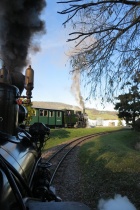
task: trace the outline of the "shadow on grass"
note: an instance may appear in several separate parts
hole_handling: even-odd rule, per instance
[[[70,132],[64,129],[58,129],[60,130],[57,129],[53,129],[55,130],[51,130],[51,133],[50,137],[54,139],[57,138],[58,139],[69,138],[70,136]]]
[[[101,142],[104,141],[104,136],[95,142],[94,141],[86,143],[82,146],[79,157],[80,157],[80,167],[84,177],[83,182],[84,188],[83,199],[87,205],[88,205],[93,209],[97,209],[98,202],[101,198],[106,199],[114,198],[114,194],[119,194],[123,196],[127,196],[130,201],[135,205],[137,209],[140,209],[140,199],[139,195],[140,187],[140,168],[134,170],[131,168],[121,169],[121,159],[126,158],[127,163],[127,157],[129,153],[129,149],[134,149],[130,147],[131,143],[130,140],[128,144],[128,139],[122,141],[122,147],[126,144],[126,147],[124,151],[120,151],[115,148],[116,144],[114,142],[114,146],[107,142]],[[113,156],[108,154],[109,151],[115,154],[115,161],[113,160]],[[140,156],[137,156],[136,161],[134,158],[134,164],[138,164],[135,162],[140,160]],[[121,158],[118,156],[122,153],[123,154]],[[135,151],[133,151],[133,155],[135,156]],[[112,171],[111,165],[114,169]],[[118,145],[120,149],[121,145]],[[128,151],[126,150],[128,146]],[[115,164],[116,160],[116,165]],[[116,170],[115,169],[116,166]]]
[[[50,137],[47,141],[44,148],[44,151],[50,148],[54,147],[67,141],[67,140],[70,136],[70,132],[64,129],[59,129],[59,130],[57,129],[53,129],[55,130],[51,130]]]

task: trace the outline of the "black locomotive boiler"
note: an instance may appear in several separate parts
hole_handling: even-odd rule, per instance
[[[24,119],[26,115],[26,111],[25,107],[21,104],[20,97],[24,88],[28,91],[26,97],[29,104],[32,97],[31,92],[33,88],[33,71],[31,67],[27,68],[25,76],[18,72],[9,73],[4,66],[0,70],[0,209],[5,210],[65,210],[63,209],[72,210],[90,210],[87,206],[81,203],[77,202],[67,202],[63,201],[52,191],[49,183],[50,177],[49,169],[50,165],[42,159],[41,155],[43,146],[49,134],[50,130],[42,123],[36,123],[31,126],[29,132],[20,127],[19,125]]]

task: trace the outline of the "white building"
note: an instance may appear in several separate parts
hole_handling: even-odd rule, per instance
[[[104,126],[110,126],[108,127],[114,126],[118,126],[119,122],[119,120],[108,120],[98,119],[94,120],[88,119],[87,124],[89,125],[87,127]],[[126,126],[126,124],[125,120],[121,120],[123,126]]]

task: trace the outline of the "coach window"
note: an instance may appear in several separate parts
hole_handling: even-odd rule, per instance
[[[40,116],[43,116],[43,110],[40,110]]]
[[[59,110],[57,113],[57,117],[61,117],[61,112]]]
[[[53,117],[53,113],[55,112],[51,111],[50,112],[50,117]]]
[[[69,111],[71,110],[67,111],[67,115],[71,115],[71,111]]]
[[[44,110],[44,116],[48,116],[48,111],[46,110]]]

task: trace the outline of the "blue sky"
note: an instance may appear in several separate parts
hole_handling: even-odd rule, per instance
[[[47,33],[45,35],[41,36],[39,41],[40,43],[41,51],[35,54],[30,55],[31,61],[31,65],[34,70],[35,75],[34,84],[34,88],[32,92],[33,97],[32,101],[60,102],[75,105],[79,105],[74,95],[71,90],[72,82],[72,75],[70,75],[70,67],[68,59],[67,52],[70,46],[75,44],[65,42],[67,41],[70,28],[65,28],[62,24],[66,19],[68,15],[61,15],[56,12],[63,10],[63,5],[57,4],[55,0],[47,0],[47,6],[44,11],[42,15],[42,19],[45,20]],[[100,103],[93,101],[89,101],[85,103],[85,107],[89,107],[101,109]],[[82,95],[83,99],[87,97],[86,90],[82,89]],[[108,108],[111,109],[112,107]]]

